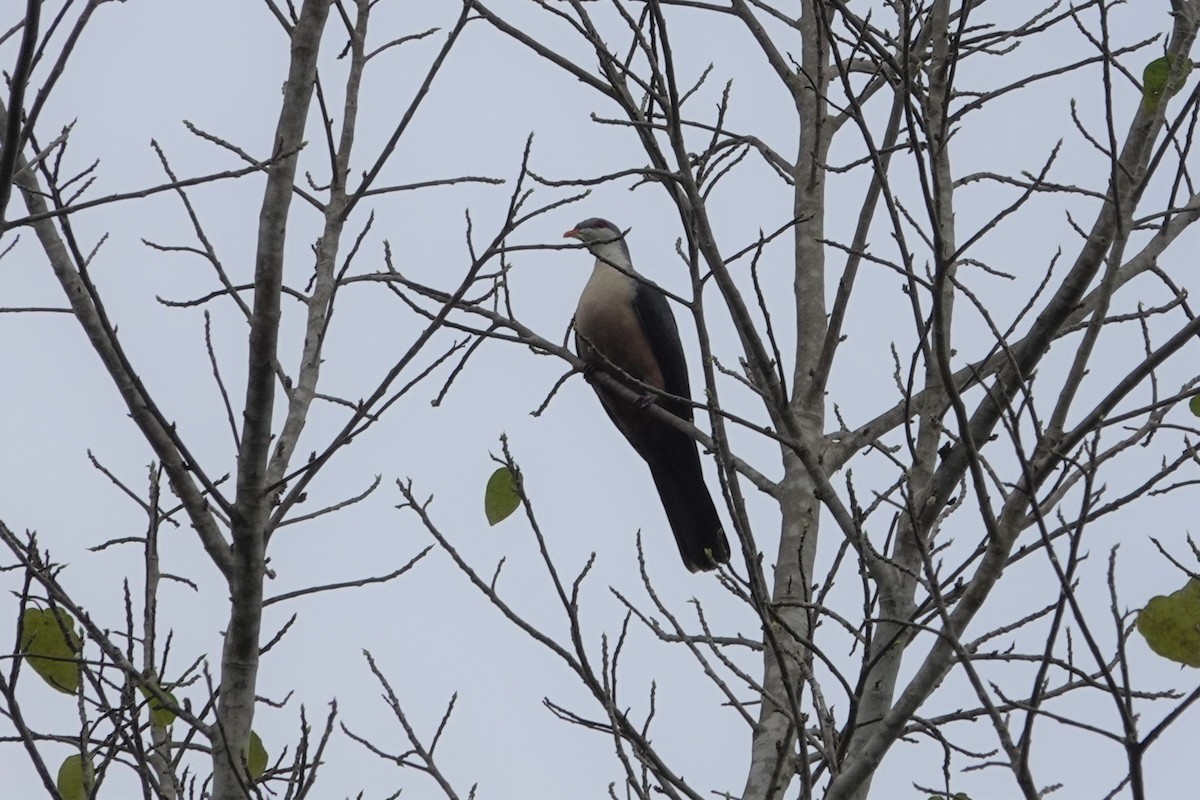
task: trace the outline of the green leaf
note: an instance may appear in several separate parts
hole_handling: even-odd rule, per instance
[[[81,684],[81,672],[78,657],[82,650],[82,642],[74,627],[74,620],[68,612],[61,608],[53,609],[27,608],[23,614],[22,623],[21,650],[30,665],[51,687],[68,694],[74,694]]]
[[[493,526],[511,515],[520,506],[520,499],[517,493],[515,477],[507,467],[500,467],[490,477],[485,490],[484,509],[489,525]]]
[[[1193,63],[1189,60],[1181,76],[1174,83],[1168,83],[1173,61],[1168,57],[1164,56],[1149,63],[1145,68],[1143,74],[1143,103],[1146,111],[1153,111],[1159,103],[1168,99],[1179,91],[1183,86],[1193,67]]]
[[[1200,667],[1200,580],[1193,578],[1181,589],[1167,596],[1152,597],[1138,616],[1136,626],[1152,650],[1164,658],[1194,667]]]
[[[147,699],[153,726],[160,728],[170,727],[176,718],[175,712],[170,708],[166,707],[152,694],[143,686],[139,689]],[[173,707],[179,707],[175,696],[169,691],[162,689],[167,695]]]
[[[81,755],[77,753],[66,758],[59,767],[56,784],[59,793],[64,800],[87,800],[91,793],[94,786],[94,767],[90,758],[85,761]]]
[[[1189,402],[1189,408],[1195,416],[1200,417],[1200,393],[1192,396]]]
[[[258,735],[252,729],[248,745],[247,768],[250,778],[256,781],[265,773],[268,763],[268,755]]]

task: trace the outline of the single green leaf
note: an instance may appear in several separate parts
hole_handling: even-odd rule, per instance
[[[1195,416],[1200,417],[1200,393],[1192,396],[1189,402],[1189,408]]]
[[[172,725],[177,716],[171,708],[166,707],[144,687],[140,687],[142,693],[147,699],[153,726],[160,728],[166,728]],[[178,703],[174,694],[164,689],[173,707],[178,707]]]
[[[1167,596],[1154,596],[1138,614],[1136,627],[1152,650],[1162,657],[1193,667],[1200,667],[1200,580],[1193,578],[1181,589]]]
[[[1170,70],[1170,60],[1165,56],[1151,62],[1144,68],[1143,77],[1143,91],[1144,97],[1149,103],[1148,108],[1153,108],[1166,86]]]
[[[1143,74],[1143,102],[1147,111],[1153,111],[1159,103],[1168,99],[1179,91],[1183,86],[1193,67],[1193,63],[1189,60],[1182,75],[1175,82],[1168,84],[1172,65],[1171,58],[1164,56],[1149,63],[1145,68]]]
[[[82,642],[74,627],[74,620],[65,609],[47,609],[27,608],[23,614],[22,625],[21,650],[30,666],[52,687],[67,694],[74,694],[81,684],[81,672],[78,657],[82,650]]]
[[[80,754],[76,753],[67,757],[60,766],[57,776],[56,785],[59,793],[64,800],[86,800],[90,795],[94,786],[94,767],[90,758],[85,761]]]
[[[492,527],[509,516],[520,506],[520,500],[516,488],[515,477],[507,467],[500,467],[490,477],[485,490],[484,507],[486,518]]]
[[[258,781],[265,772],[268,764],[268,755],[257,733],[252,730],[249,739],[247,759],[247,769],[251,779]]]

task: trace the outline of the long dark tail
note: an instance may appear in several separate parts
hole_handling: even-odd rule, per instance
[[[657,459],[649,466],[685,566],[692,572],[712,570],[720,563],[728,562],[730,557],[729,546],[719,517],[704,479],[695,443],[689,439],[686,443],[689,450],[669,459]]]

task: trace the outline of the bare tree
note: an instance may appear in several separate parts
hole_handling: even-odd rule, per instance
[[[383,147],[363,157],[371,166],[357,177],[351,172],[361,81],[372,60],[437,31],[410,32],[367,48],[371,3],[305,2],[297,11],[268,3],[291,57],[272,140],[244,146],[190,125],[194,135],[230,153],[245,167],[181,179],[155,144],[167,182],[121,195],[86,198],[97,164],[72,173],[69,130],[49,143],[36,135],[38,115],[103,1],[61,4],[51,25],[38,25],[49,5],[32,0],[8,36],[21,35],[8,106],[0,110],[5,185],[14,186],[24,202],[25,216],[9,212],[4,230],[31,229],[70,306],[67,310],[79,322],[156,460],[146,500],[114,474],[114,483],[141,503],[148,517],[147,534],[106,543],[145,547],[145,597],[140,620],[128,599],[124,641],[80,606],[37,540],[0,528],[15,567],[26,575],[20,601],[19,650],[45,662],[63,642],[82,656],[83,642],[72,643],[76,621],[99,656],[83,656],[73,675],[55,687],[79,695],[81,732],[77,737],[89,792],[97,787],[112,763],[129,763],[144,776],[146,796],[174,797],[186,792],[224,799],[259,794],[264,765],[255,766],[251,743],[259,658],[275,641],[264,641],[262,622],[268,541],[282,525],[323,515],[360,501],[380,484],[325,509],[299,514],[296,508],[321,470],[437,366],[463,348],[461,341],[431,355],[428,348],[446,313],[435,314],[361,401],[319,393],[317,389],[336,299],[372,222],[368,215],[348,247],[345,238],[352,214],[374,196],[463,182],[502,183],[498,179],[456,175],[415,185],[388,185],[379,179],[468,20],[466,7],[443,40]],[[175,193],[193,229],[194,242],[184,245],[147,244],[153,251],[190,253],[209,264],[214,289],[198,298],[172,304],[187,307],[230,302],[245,322],[248,359],[239,382],[246,392],[240,402],[226,388],[230,365],[218,358],[205,315],[205,343],[237,453],[231,473],[201,461],[194,447],[144,384],[88,271],[104,239],[88,245],[74,231],[74,220],[87,209],[161,193]],[[191,526],[227,584],[229,615],[220,659],[197,661],[171,679],[160,671],[166,656],[156,637],[157,587],[164,574],[157,558],[157,530],[166,524]],[[257,173],[266,175],[252,276],[238,276],[215,249],[191,198],[194,187]],[[289,220],[296,200],[314,207],[322,220],[304,289],[284,285]],[[52,795],[55,781],[34,745],[48,737],[22,724],[17,687],[22,659],[15,658],[1,688],[10,720]],[[336,110],[317,67],[332,9],[344,44],[342,107]],[[295,450],[318,400],[337,409],[337,431],[301,462]],[[283,297],[296,298],[303,310],[302,348],[294,368],[279,356]],[[304,738],[291,765],[271,770],[298,797],[311,788],[323,747],[312,757]],[[322,114],[316,155],[306,188],[298,177],[315,97]],[[465,271],[459,300],[515,221],[514,208],[493,242]],[[211,755],[211,776],[196,785],[194,770],[183,757],[197,748]],[[395,579],[428,552],[428,548],[396,571],[342,585],[312,586],[307,593]],[[169,689],[199,683],[208,693],[198,706],[180,703]],[[42,618],[29,612],[51,612],[59,630],[37,630],[40,642],[25,640],[28,629]],[[186,736],[169,740],[165,725],[177,719],[189,726]],[[160,478],[165,477],[174,501],[160,504]],[[143,730],[149,732],[154,750],[143,747]],[[43,308],[5,308],[34,314]]]
[[[397,482],[403,507],[483,598],[578,680],[595,705],[585,710],[546,698],[557,718],[608,737],[616,758],[612,797],[866,798],[886,756],[904,739],[943,755],[941,783],[920,791],[953,797],[966,769],[1002,773],[1005,791],[1033,800],[1057,788],[1036,763],[1058,727],[1119,752],[1125,764],[1108,796],[1154,797],[1145,756],[1191,721],[1200,689],[1150,684],[1129,642],[1134,622],[1115,546],[1099,581],[1082,568],[1105,523],[1130,507],[1147,517],[1196,485],[1195,352],[1200,323],[1188,302],[1187,234],[1200,209],[1190,170],[1200,92],[1189,79],[1200,2],[1174,0],[1157,36],[1130,36],[1122,3],[1098,0],[1028,9],[1000,3],[713,0],[497,3],[467,0],[382,147],[351,172],[363,77],[376,58],[426,31],[367,45],[373,4],[308,0],[295,12],[267,2],[292,49],[273,142],[265,150],[192,129],[246,164],[181,180],[160,152],[168,182],[127,195],[85,199],[91,168],[71,175],[68,132],[47,144],[34,135],[39,110],[99,3],[70,4],[43,34],[34,0],[10,35],[14,58],[0,167],[26,208],[6,213],[3,233],[29,228],[156,461],[145,494],[112,479],[142,504],[145,596],[139,616],[131,598],[121,636],[90,617],[37,539],[0,531],[24,580],[17,611],[67,651],[55,657],[21,634],[0,694],[13,733],[53,794],[53,779],[37,745],[72,740],[97,780],[115,763],[143,770],[146,796],[250,797],[274,780],[295,798],[309,793],[338,712],[312,742],[305,725],[289,764],[256,765],[252,737],[259,656],[278,641],[261,630],[269,541],[282,525],[341,510],[376,489],[313,513],[297,510],[315,480],[413,387],[437,372],[443,396],[484,347],[556,357],[565,371],[542,407],[578,372],[687,432],[712,453],[728,512],[735,559],[714,578],[741,624],[723,630],[698,600],[687,614],[664,598],[638,543],[643,597],[594,589],[593,563],[568,569],[536,509],[542,501],[505,440],[500,465],[524,517],[565,634],[524,615],[498,564],[472,561],[456,528],[406,479]],[[637,149],[632,161],[604,174],[546,177],[528,143],[493,234],[479,239],[468,216],[467,255],[446,284],[417,279],[385,244],[380,268],[360,268],[371,219],[344,245],[351,215],[420,185],[382,185],[383,168],[401,152],[414,115],[467,27],[517,46],[595,100],[594,124]],[[671,299],[698,339],[703,390],[691,399],[705,424],[698,429],[660,408],[653,390],[611,370],[591,370],[551,332],[523,319],[513,277],[548,244],[525,236],[527,222],[615,185],[655,195],[673,222],[620,219],[632,249],[670,229],[687,291]],[[160,192],[176,194],[194,230],[195,243],[151,247],[196,254],[212,267],[214,291],[180,305],[234,304],[247,326],[243,401],[224,389],[229,368],[205,340],[237,453],[229,478],[203,461],[144,385],[88,272],[96,250],[77,241],[72,222],[85,209]],[[750,744],[742,786],[699,786],[665,753],[655,690],[634,701],[624,655],[637,627],[689,655]],[[187,519],[230,590],[222,658],[165,674],[156,634],[157,530]],[[338,292],[352,285],[386,292],[423,327],[361,402],[320,392],[323,350]],[[238,279],[212,247],[190,199],[193,187],[257,173],[266,174],[252,280]],[[432,735],[412,721],[410,692],[367,656],[403,736],[396,747],[348,722],[341,730],[387,762],[428,774],[448,798],[468,794],[435,757],[457,701],[451,700]],[[21,714],[21,664],[61,661],[80,671],[65,689],[79,697],[81,734],[54,736],[32,729]],[[314,208],[323,220],[302,289],[284,281],[293,199]],[[304,341],[295,367],[280,356],[282,298],[301,303]],[[337,412],[335,431],[304,461],[295,450],[320,402]],[[622,610],[617,628],[590,636],[582,611],[607,601]],[[1162,574],[1195,577],[1167,524]],[[430,550],[383,576],[306,588],[309,593],[399,578]],[[198,750],[211,759],[211,786],[186,756]],[[751,45],[750,59],[721,56],[734,43]],[[345,44],[341,61],[321,56],[332,40]],[[1026,54],[1056,42],[1051,62]],[[740,112],[741,103],[770,109],[763,117]],[[323,82],[337,63],[341,92]],[[773,515],[749,512],[765,496]],[[458,175],[432,184],[490,180]],[[322,124],[310,134],[314,97]]]
[[[864,798],[883,757],[902,736],[928,736],[951,757],[1005,766],[1022,797],[1048,792],[1029,763],[1035,736],[1052,719],[1118,743],[1129,761],[1121,790],[1145,797],[1144,752],[1198,697],[1151,691],[1133,677],[1125,649],[1130,624],[1110,573],[1111,604],[1086,608],[1077,594],[1077,571],[1094,523],[1122,507],[1195,483],[1177,471],[1196,466],[1195,425],[1181,401],[1194,393],[1198,375],[1180,358],[1200,330],[1187,301],[1186,258],[1173,268],[1167,252],[1198,215],[1188,172],[1197,92],[1173,107],[1167,102],[1186,82],[1200,11],[1194,3],[1172,2],[1169,28],[1148,41],[1125,40],[1109,3],[1054,4],[1023,15],[985,3],[776,4],[734,0],[728,3],[538,3],[558,24],[558,38],[532,36],[491,3],[473,3],[488,22],[597,94],[597,123],[625,128],[646,159],[614,174],[545,184],[579,186],[619,182],[660,186],[678,214],[680,268],[690,274],[692,294],[679,300],[699,332],[711,433],[691,432],[716,455],[746,567],[724,577],[762,621],[762,677],[747,675],[725,652],[746,642],[702,625],[699,633],[653,621],[665,608],[629,610],[659,635],[685,645],[752,724],[750,765],[741,798],[779,798],[795,784],[801,797]],[[1016,172],[987,166],[987,155],[954,146],[975,126],[994,125],[1004,100],[1080,73],[1088,75],[1103,110],[1091,120],[1072,106],[1073,126],[1043,158]],[[767,88],[709,90],[723,67],[685,68],[681,53],[748,35],[775,82],[773,112],[791,115],[792,142],[737,127],[735,105],[768,96]],[[683,797],[703,793],[680,780],[614,700],[615,674],[595,677],[578,642],[568,658],[610,714],[605,729],[627,746],[629,783]],[[842,415],[833,381],[844,360],[850,320],[866,313],[895,360],[893,374],[855,375],[856,391],[876,401],[866,414]],[[1045,558],[1056,583],[1043,606],[998,627],[972,631],[971,623],[1018,561]],[[1034,265],[1015,263],[994,240],[1019,238],[1053,214],[1075,234]],[[1091,53],[1033,71],[1019,57],[1028,41],[1070,33],[1083,37]],[[760,553],[764,521],[749,519],[742,499],[756,488],[778,501],[782,528],[772,562]],[[922,711],[954,670],[974,688],[976,707],[934,718]],[[1117,721],[1108,728],[1054,709],[1062,697],[1096,691],[1105,695]],[[732,198],[763,200],[752,215],[764,229],[756,240],[724,235],[720,211]],[[955,722],[977,719],[993,725],[994,751],[980,756],[954,742]],[[1053,173],[1065,147],[1094,153],[1090,184],[1061,183]],[[739,460],[733,441],[765,435],[779,446],[780,463],[772,468]],[[980,184],[994,187],[983,222],[957,223],[959,200]],[[470,306],[461,308],[570,361],[570,355],[500,314]],[[707,324],[717,309],[733,319],[739,346],[713,341]],[[829,205],[837,184],[851,186],[860,200],[853,217]],[[861,298],[879,280],[899,281],[902,293],[884,300]],[[1162,461],[1138,473],[1127,455],[1153,445]],[[754,182],[760,164],[772,170],[787,192],[772,194]],[[1128,336],[1141,355],[1116,367],[1107,357]],[[744,387],[761,403],[751,412],[724,398]],[[1146,728],[1141,704],[1177,699]],[[791,294],[763,288],[785,263]],[[837,552],[825,574],[814,572],[819,545]],[[834,587],[859,585],[857,601],[833,603]],[[860,658],[849,663],[834,656],[845,636]],[[476,585],[504,610],[503,600],[472,571]],[[563,605],[574,620],[575,594],[562,592]],[[587,56],[563,55],[571,38]],[[1086,643],[1086,657],[1074,653],[1071,635]],[[1011,668],[998,684],[992,663]]]

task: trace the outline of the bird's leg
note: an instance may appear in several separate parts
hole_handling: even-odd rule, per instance
[[[655,396],[652,393],[648,392],[639,396],[635,402],[635,406],[640,409],[645,409],[655,404],[656,400]]]
[[[579,371],[583,378],[590,384],[594,383],[594,377],[599,369],[599,365],[596,361],[587,360]]]
[[[594,384],[594,377],[600,366],[600,359],[596,357],[596,352],[590,341],[581,335],[576,330],[576,351],[583,361],[583,367],[578,371],[589,384]]]

